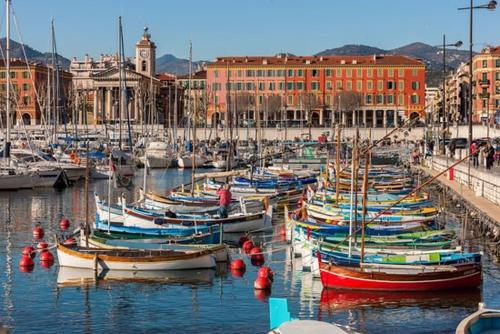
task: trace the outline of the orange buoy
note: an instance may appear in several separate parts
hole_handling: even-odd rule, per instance
[[[32,269],[28,271],[31,271],[34,266],[34,262],[30,256],[24,255],[23,255],[19,263],[19,267],[25,269]]]
[[[244,261],[241,259],[234,259],[236,260],[232,261],[230,266],[231,270],[244,270],[246,269],[246,265]]]
[[[249,240],[247,241],[243,244],[243,250],[246,254],[250,253],[250,252],[254,247],[253,241]]]
[[[268,290],[270,289],[272,284],[270,280],[268,278],[264,277],[257,277],[257,278],[254,282],[254,289],[261,290]]]
[[[274,274],[271,268],[266,266],[262,266],[258,271],[257,275],[260,277],[268,278],[271,282],[274,280]]]
[[[41,263],[42,262],[52,262],[54,261],[54,257],[50,251],[47,250],[43,250],[39,257]]]
[[[60,221],[60,228],[63,230],[67,230],[70,226],[70,221],[66,218],[63,217]]]
[[[36,254],[34,247],[30,246],[27,246],[23,248],[22,255],[25,255],[30,257],[33,258],[37,255]]]
[[[37,246],[37,249],[42,250],[42,251],[47,249],[48,248],[48,244],[47,243],[42,241],[43,242],[39,242]]]
[[[39,223],[33,228],[32,232],[35,239],[39,239],[43,238],[44,234],[44,230],[43,229],[40,225]]]

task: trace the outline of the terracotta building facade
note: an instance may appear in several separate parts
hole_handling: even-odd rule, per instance
[[[500,46],[492,47],[485,47],[478,55],[474,56],[473,61],[473,122],[488,121],[491,123],[500,123]]]
[[[263,126],[274,126],[285,121],[289,124],[305,123],[309,122],[316,126],[325,126],[336,123],[341,123],[346,126],[386,127],[393,126],[409,118],[425,119],[425,65],[419,60],[409,57],[394,55],[355,56],[295,56],[282,54],[268,57],[220,57],[207,66],[208,123],[227,123],[231,113],[233,124],[241,125],[258,122]]]
[[[68,97],[71,89],[72,75],[68,72],[59,70],[59,93],[55,95],[55,69],[39,63],[27,63],[24,61],[16,59],[11,59],[10,64],[11,90],[11,109],[12,111],[11,120],[17,124],[34,125],[43,123],[46,124],[61,123],[65,117],[68,122],[70,115]],[[5,120],[5,104],[7,85],[5,66],[3,59],[0,63],[0,113],[2,120],[2,124]],[[51,95],[51,100],[49,104],[47,95]],[[59,100],[55,101],[57,95]]]

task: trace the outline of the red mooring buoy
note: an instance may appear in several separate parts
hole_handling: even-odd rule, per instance
[[[34,247],[30,246],[27,246],[23,248],[22,254],[30,257],[33,258],[37,255],[36,254]]]
[[[243,247],[244,243],[250,240],[248,238],[245,234],[244,236],[241,236],[239,240],[239,246],[242,247]]]
[[[249,241],[244,242],[243,246],[243,250],[247,255],[254,247],[254,245],[252,241],[251,240],[247,240]]]
[[[270,289],[272,284],[270,280],[268,278],[262,277],[257,277],[257,278],[254,282],[254,289],[261,290],[266,290]]]
[[[33,228],[32,232],[34,237],[34,238],[38,240],[39,239],[43,238],[44,234],[44,231],[42,227],[38,224]]]
[[[42,241],[43,242],[39,242],[37,245],[37,249],[40,250],[44,250],[48,248],[48,244],[47,243]]]
[[[54,257],[50,251],[46,250],[42,251],[39,257],[40,261],[41,262],[45,262],[49,263],[50,262],[54,262]]]
[[[70,221],[66,218],[63,217],[60,221],[60,228],[63,230],[67,230],[70,226]]]
[[[271,281],[275,280],[274,279],[274,274],[271,268],[266,266],[262,266],[258,271],[257,275],[259,276],[257,277],[262,277],[267,278]]]
[[[236,259],[232,261],[230,266],[231,270],[244,270],[246,269],[246,265],[244,261],[241,259]]]
[[[29,256],[25,255],[23,255],[20,260],[19,264],[19,268],[20,267],[24,269],[29,269],[34,267],[34,263],[33,259]],[[31,271],[30,269],[29,271]]]

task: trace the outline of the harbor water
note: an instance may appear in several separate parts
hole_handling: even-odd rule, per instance
[[[36,258],[34,271],[26,274],[17,267],[23,247],[33,243],[32,228],[39,220],[45,229],[45,240],[53,243],[55,233],[60,233],[59,220],[64,216],[71,219],[71,230],[85,220],[84,187],[83,182],[61,191],[53,189],[27,190],[0,193],[0,324],[16,333],[95,333],[100,332],[133,333],[265,333],[269,328],[267,294],[254,291],[253,284],[257,271],[236,247],[232,249],[232,257],[244,257],[248,267],[243,277],[234,276],[226,266],[214,270],[156,273],[149,276],[140,273],[104,274],[95,279],[93,272],[58,269],[57,262],[50,268],[42,268]],[[302,272],[300,259],[293,259],[277,226],[275,233],[270,232],[260,237],[274,251],[266,256],[266,263],[276,272],[271,297],[287,297],[292,315],[302,319],[318,319],[339,324],[359,333],[453,333],[460,320],[476,310],[479,302],[485,302],[488,307],[500,308],[500,263],[486,252],[483,257],[483,284],[481,289],[419,293],[393,293],[323,290],[320,280],[312,278],[311,272]],[[175,169],[153,171],[147,176],[149,189],[163,194],[169,188],[190,180],[190,173]],[[138,199],[138,186],[142,184],[142,171],[134,179],[136,187],[130,191],[123,189],[113,189],[113,199],[123,192],[128,200]],[[106,198],[108,184],[106,180],[90,182],[89,193],[96,192]],[[482,250],[485,240],[479,239],[470,242],[478,250]],[[93,219],[94,203],[90,199],[90,219]],[[450,217],[450,226],[458,230],[458,224]],[[281,224],[284,218],[277,216],[274,224]]]

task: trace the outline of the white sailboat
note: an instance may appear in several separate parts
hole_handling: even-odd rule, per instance
[[[149,168],[168,168],[172,161],[173,152],[170,146],[166,142],[160,141],[153,141],[148,144],[144,155],[141,159],[141,161],[144,165],[148,164]]]

